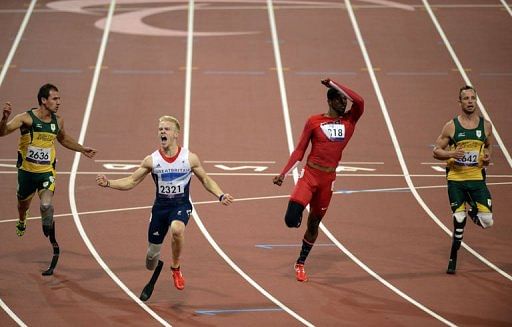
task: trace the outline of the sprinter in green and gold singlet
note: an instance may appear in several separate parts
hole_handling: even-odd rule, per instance
[[[0,136],[6,136],[19,128],[21,134],[19,139],[18,152],[18,182],[17,191],[19,220],[16,225],[16,232],[19,237],[25,234],[27,210],[36,191],[40,198],[40,209],[42,220],[43,234],[50,239],[55,254],[48,270],[44,271],[42,275],[51,275],[57,263],[59,252],[59,248],[55,236],[55,223],[53,219],[54,210],[52,203],[55,186],[56,171],[55,173],[56,155],[55,140],[68,149],[79,152],[90,158],[95,155],[96,150],[79,144],[70,136],[65,133],[63,120],[57,113],[62,102],[57,87],[51,84],[44,84],[38,92],[38,101],[39,107],[27,111],[17,115],[11,120],[7,122],[12,110],[10,102],[5,102],[0,123]]]
[[[493,226],[492,205],[491,196],[485,181],[485,167],[490,163],[491,151],[492,127],[491,123],[480,116],[477,105],[477,98],[476,91],[470,86],[464,86],[459,91],[459,102],[461,106],[462,113],[445,124],[442,131],[435,144],[433,152],[435,159],[447,161],[447,169],[448,193],[453,216],[454,230],[447,274],[454,274],[456,269],[457,252],[461,245],[467,214],[474,223],[483,228],[487,228]]]

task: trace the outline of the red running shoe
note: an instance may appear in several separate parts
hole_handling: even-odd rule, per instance
[[[181,272],[180,267],[176,268],[172,268],[171,266],[172,277],[174,282],[174,286],[179,290],[183,290],[185,286],[185,280]]]
[[[307,275],[304,269],[304,264],[302,264],[296,263],[294,267],[296,276],[296,279],[301,282],[306,282],[308,279]]]

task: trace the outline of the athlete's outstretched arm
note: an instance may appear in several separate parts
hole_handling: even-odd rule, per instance
[[[86,157],[91,158],[97,153],[97,150],[89,147],[85,147],[81,145],[73,138],[66,133],[64,127],[64,122],[62,118],[59,118],[59,134],[57,135],[57,139],[59,143],[68,149],[84,154]]]
[[[287,163],[281,172],[279,176],[274,177],[273,182],[275,185],[281,186],[283,182],[285,177],[303,158],[309,144],[311,137],[312,129],[310,123],[310,119],[306,123],[301,136],[298,144],[294,151],[291,154]]]
[[[230,194],[224,193],[216,182],[210,177],[208,175],[202,166],[200,161],[197,155],[189,151],[189,160],[191,168],[195,175],[201,182],[206,190],[218,198],[220,202],[224,205],[228,205],[232,203],[234,199]]]
[[[119,190],[131,190],[141,182],[142,182],[147,175],[151,172],[152,168],[152,158],[150,154],[143,160],[141,164],[134,173],[127,177],[119,179],[113,180],[107,179],[105,175],[97,175],[96,180],[97,184],[102,187],[108,187]]]

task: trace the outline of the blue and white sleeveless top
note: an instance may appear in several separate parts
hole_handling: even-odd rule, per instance
[[[189,201],[189,189],[192,172],[189,160],[189,150],[185,148],[179,147],[177,155],[171,158],[166,157],[158,150],[152,153],[152,159],[153,163],[152,172],[152,176],[156,186],[156,193],[155,204],[168,204],[176,202],[183,202],[181,200]]]

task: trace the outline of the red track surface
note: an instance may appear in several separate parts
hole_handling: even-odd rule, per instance
[[[396,294],[371,276],[322,234],[306,263],[311,281],[302,284],[295,281],[292,267],[304,229],[288,230],[282,220],[293,179],[289,177],[281,189],[270,182],[288,158],[288,147],[268,13],[265,3],[212,2],[206,8],[196,3],[195,31],[257,31],[251,35],[194,37],[190,117],[190,146],[222,188],[240,200],[227,208],[219,206],[195,180],[191,188],[198,218],[221,249],[244,272],[272,296],[308,322],[318,326],[435,326],[444,324]],[[119,161],[134,164],[156,148],[157,117],[169,113],[184,121],[187,41],[185,37],[133,35],[111,32],[84,142],[100,150],[95,160],[80,159],[74,191],[78,216],[90,241],[109,268],[137,297],[151,274],[144,267],[147,223],[154,190],[149,179],[132,192],[109,191],[96,187],[93,175],[121,172],[107,169],[102,164]],[[463,249],[456,276],[445,275],[450,238],[425,212],[410,191],[402,192],[367,192],[335,195],[324,225],[345,248],[389,283],[451,323],[462,326],[512,326],[512,282]],[[51,258],[50,246],[42,235],[39,220],[30,220],[26,235],[19,239],[14,232],[16,175],[14,167],[0,167],[0,208],[0,298],[27,326],[145,326],[160,325],[111,279],[89,252],[70,214],[69,183],[74,154],[58,146],[58,186],[54,202],[61,259],[53,277],[39,275]],[[400,1],[415,6],[413,11],[375,6],[368,2],[354,0],[355,12],[406,165],[417,188],[419,195],[434,215],[451,230],[451,220],[443,173],[432,169],[431,146],[445,122],[458,113],[457,90],[464,82],[421,1]],[[276,2],[275,17],[292,131],[296,141],[307,116],[327,110],[320,79],[328,76],[356,89],[366,99],[366,111],[343,158],[344,165],[376,169],[372,171],[343,172],[336,182],[338,190],[370,190],[392,188],[408,188],[348,14],[336,1],[329,9],[312,6],[297,6]],[[38,87],[47,81],[59,85],[64,103],[61,111],[69,135],[79,136],[103,32],[93,24],[107,14],[107,6],[95,7],[96,15],[60,12],[48,9],[46,0],[36,6],[0,90],[0,102],[11,101],[16,114],[34,105]],[[163,260],[168,261],[148,306],[172,326],[294,326],[303,324],[263,295],[227,264],[209,243],[194,220],[188,224],[182,266],[188,285],[182,293],[173,288],[168,269],[170,243],[164,242]],[[509,151],[512,143],[510,91],[512,87],[512,19],[497,0],[466,1],[450,0],[449,4],[473,4],[468,7],[435,6],[435,14]],[[468,222],[464,239],[469,246],[510,276],[512,269],[510,179],[512,170],[499,146],[495,147],[489,180],[494,205],[495,227],[485,231]],[[0,58],[5,61],[29,3],[5,0],[0,3]],[[187,30],[187,10],[166,11],[143,18],[146,24],[164,29]],[[0,164],[12,165],[16,152],[17,134],[0,139]],[[119,1],[114,15],[183,3],[158,2],[129,4]],[[249,169],[226,171],[214,166],[220,163],[230,167],[248,165],[269,166],[261,174]],[[5,311],[0,311],[0,326],[17,325]],[[38,201],[33,201],[32,216],[38,216]],[[208,315],[199,310],[218,311]],[[432,6],[446,1],[431,1]]]

